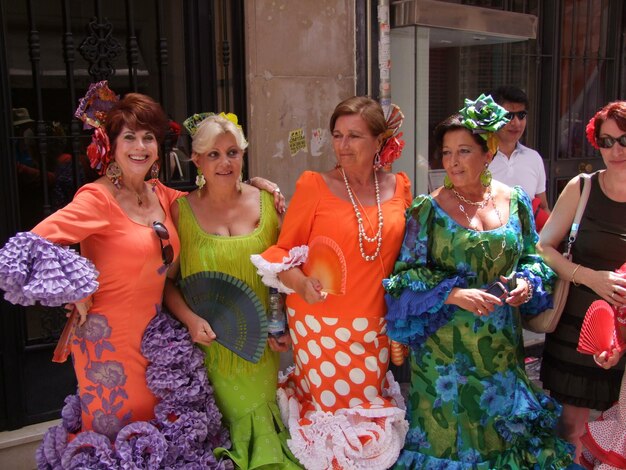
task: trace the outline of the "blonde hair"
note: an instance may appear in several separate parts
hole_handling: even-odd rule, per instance
[[[192,152],[201,155],[209,151],[213,146],[219,136],[229,133],[234,136],[237,146],[243,151],[248,147],[248,143],[240,126],[236,125],[231,121],[220,115],[214,115],[206,117],[198,126],[197,130],[193,136],[192,141]]]

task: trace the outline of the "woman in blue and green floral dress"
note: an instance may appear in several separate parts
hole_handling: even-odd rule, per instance
[[[466,99],[466,107],[440,124],[435,130],[435,137],[447,175],[444,186],[427,195],[418,196],[408,210],[404,242],[392,276],[384,281],[388,306],[388,334],[392,340],[411,346],[411,381],[407,409],[410,429],[396,468],[463,469],[555,469],[568,467],[572,460],[572,446],[555,437],[554,429],[561,407],[532,383],[524,372],[522,336],[518,306],[525,313],[542,311],[551,301],[547,292],[555,275],[535,252],[536,235],[530,200],[520,187],[511,188],[492,180],[487,168],[497,144],[493,132],[507,122],[506,111],[482,94],[475,102]],[[501,294],[486,287],[497,280],[505,289]]]

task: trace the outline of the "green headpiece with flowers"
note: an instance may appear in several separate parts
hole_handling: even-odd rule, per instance
[[[495,133],[510,121],[506,116],[508,111],[496,103],[490,95],[481,94],[475,101],[468,99],[464,101],[465,107],[458,111],[462,115],[461,123],[473,133],[478,134],[485,140],[490,151],[495,154],[498,147],[498,140]]]
[[[183,123],[183,125],[187,130],[192,137],[197,133],[199,125],[206,119],[209,117],[216,116],[223,118],[231,122],[240,130],[242,130],[241,126],[238,122],[238,117],[233,113],[226,113],[222,112],[218,114],[210,112],[204,112],[195,114],[187,118]]]

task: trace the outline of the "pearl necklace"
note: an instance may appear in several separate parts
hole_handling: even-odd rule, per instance
[[[375,194],[377,206],[378,222],[378,229],[376,234],[372,237],[367,236],[363,223],[363,219],[360,211],[355,201],[355,197],[351,188],[344,170],[340,167],[339,169],[343,176],[347,191],[357,219],[358,229],[359,247],[362,257],[367,261],[372,261],[376,259],[380,253],[382,241],[383,217],[380,200],[380,191],[376,171],[374,171]],[[367,255],[364,250],[363,241],[364,239],[371,243],[376,242],[376,249],[372,255]]]
[[[453,189],[455,195],[459,201],[459,209],[465,216],[468,222],[470,228],[477,231],[477,227],[473,224],[471,219],[466,211],[465,206],[461,203],[465,202],[478,207],[477,210],[484,208],[490,199],[492,202],[493,208],[498,218],[500,226],[503,225],[500,211],[499,211],[491,194],[491,186],[489,186],[487,198],[479,203],[472,202],[466,199]],[[488,242],[485,240],[480,240],[480,245],[486,258],[493,262],[494,262],[502,256],[506,247],[506,237],[503,237],[500,251],[496,257],[492,258],[485,248],[484,244]]]

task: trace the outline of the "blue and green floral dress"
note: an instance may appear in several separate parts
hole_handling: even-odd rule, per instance
[[[539,312],[549,305],[554,274],[535,252],[536,235],[530,201],[520,187],[511,190],[509,221],[501,227],[486,231],[476,231],[457,224],[429,195],[418,196],[408,210],[404,242],[392,276],[384,281],[388,311],[388,334],[392,339],[411,346],[411,380],[407,411],[410,428],[405,445],[395,468],[431,469],[556,469],[567,467],[572,460],[573,446],[555,437],[554,430],[561,406],[531,382],[524,370],[521,324],[518,310],[504,304],[485,317],[444,303],[452,287],[482,288],[502,275],[521,274],[532,282],[534,295],[531,301],[522,306],[523,313]]]

